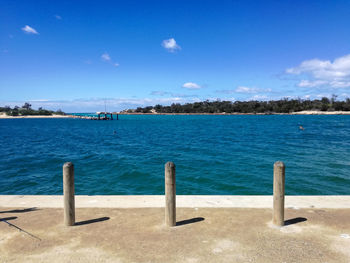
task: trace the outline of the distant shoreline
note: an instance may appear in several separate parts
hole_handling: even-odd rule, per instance
[[[236,115],[350,115],[350,111],[333,111],[329,112],[325,111],[299,111],[301,112],[285,113],[131,113],[121,112],[123,113],[114,112],[113,115],[168,115],[219,115],[223,116]],[[80,119],[80,118],[84,119],[84,117],[80,117],[77,115],[39,115],[17,116],[9,116],[4,114],[0,114],[0,119],[36,119],[43,118],[48,119],[52,118],[55,119],[64,118],[75,118]]]
[[[350,115],[350,111],[328,111],[330,112],[324,111],[299,111],[301,112],[283,113],[237,113],[239,112],[231,113],[135,113],[129,113],[125,112],[119,113],[114,113],[112,114],[127,115]]]

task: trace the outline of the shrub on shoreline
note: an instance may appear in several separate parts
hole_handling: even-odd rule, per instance
[[[174,103],[169,106],[155,105],[156,106],[139,107],[134,110],[129,110],[125,112],[146,113],[150,113],[154,112],[161,113],[263,113],[267,114],[278,113],[288,113],[304,111],[350,111],[350,99],[348,98],[344,101],[337,101],[334,94],[331,99],[325,97],[321,99],[310,100],[294,99],[286,99],[266,101],[219,101],[221,100],[213,101],[206,101],[182,104],[178,103]]]
[[[36,110],[32,109],[30,104],[26,102],[22,107],[14,106],[16,107],[12,108],[9,106],[0,107],[0,112],[4,113],[9,116],[24,116],[37,115],[50,116],[54,114],[59,115],[65,115],[65,114],[62,110],[52,111],[41,108],[41,107]]]

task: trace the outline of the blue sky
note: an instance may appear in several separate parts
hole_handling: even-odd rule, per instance
[[[28,100],[33,106],[68,111],[92,111],[103,110],[105,100],[109,110],[118,110],[140,106],[177,102],[182,103],[208,99],[237,100],[262,100],[286,97],[314,98],[336,94],[342,99],[350,95],[350,1],[93,1],[4,1],[0,3],[0,105],[18,105]]]

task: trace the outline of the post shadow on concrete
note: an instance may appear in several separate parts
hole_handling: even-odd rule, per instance
[[[12,227],[13,227],[21,232],[22,232],[36,239],[41,241],[42,240],[38,237],[25,230],[10,222],[7,221],[18,219],[17,218],[19,217],[7,217],[5,218],[0,218],[0,222],[3,222],[7,224]]]
[[[14,220],[18,218],[19,217],[7,217],[3,218],[0,218],[0,223],[1,221],[5,221]]]
[[[33,208],[17,209],[5,211],[0,211],[0,213],[22,213],[36,211],[41,209],[39,209],[35,207],[31,207]]]
[[[284,226],[286,226],[299,223],[307,221],[307,218],[301,217],[297,217],[295,218],[289,219],[284,221]]]
[[[184,225],[198,222],[203,221],[206,219],[202,217],[195,217],[197,218],[188,219],[176,222],[176,226],[180,226]]]
[[[67,226],[78,226],[105,221],[111,219],[108,217],[104,217],[87,220],[78,222],[75,221],[75,196],[74,173],[74,164],[71,162],[66,162],[63,166],[63,188],[64,210],[64,224]]]
[[[108,217],[102,217],[100,218],[93,219],[77,222],[73,225],[75,226],[86,225],[88,224],[100,222],[105,221],[111,219]]]
[[[15,216],[12,216],[14,217],[10,217],[0,218],[0,222],[3,222],[7,224],[12,227],[13,227],[21,232],[25,233],[32,237],[36,239],[41,240],[40,238],[32,234],[25,230],[10,222],[8,221],[15,220],[19,217]],[[4,211],[0,211],[0,215],[2,213],[22,213],[35,211],[40,210],[35,207],[31,207],[33,208],[17,209]]]

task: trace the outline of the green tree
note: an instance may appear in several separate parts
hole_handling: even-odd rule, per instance
[[[22,108],[27,110],[31,109],[31,107],[32,105],[27,102],[25,102],[25,103],[22,107]]]

